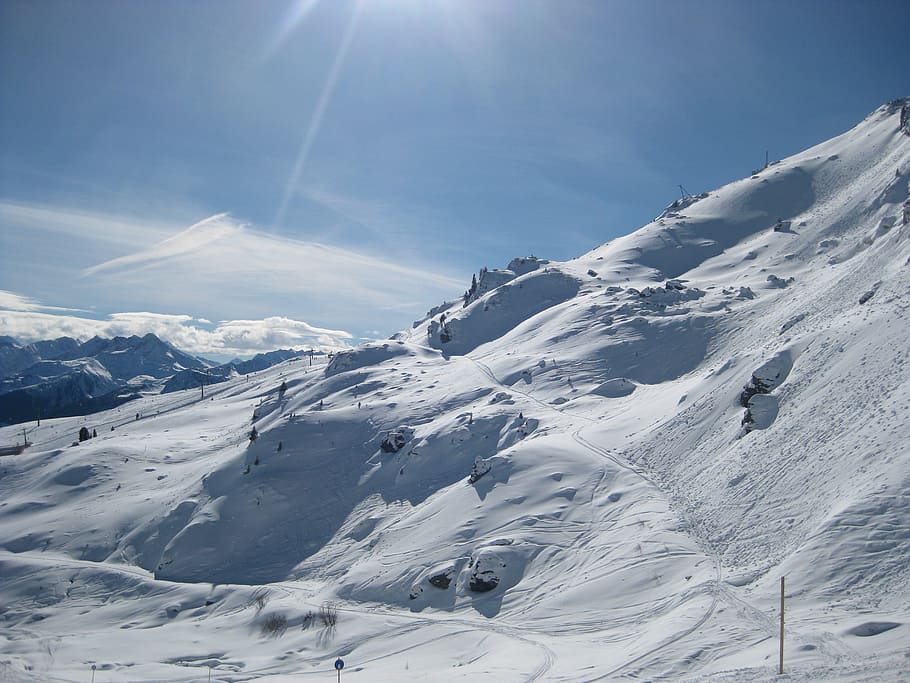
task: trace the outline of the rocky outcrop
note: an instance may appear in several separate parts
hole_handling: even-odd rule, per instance
[[[454,574],[454,567],[450,566],[439,572],[432,574],[428,577],[428,583],[433,586],[442,590],[448,589],[451,584]]]
[[[787,377],[792,368],[793,362],[790,353],[785,351],[778,354],[763,364],[752,373],[749,384],[745,385],[739,399],[741,405],[746,407],[753,396],[757,394],[768,394],[778,387]]]
[[[487,460],[477,457],[474,462],[468,479],[469,484],[473,484],[491,471],[492,467],[491,463]]]
[[[747,409],[742,420],[742,425],[746,433],[755,429],[766,429],[773,423],[778,414],[779,407],[777,397],[770,394],[785,381],[793,365],[793,359],[789,351],[784,351],[777,354],[753,372],[749,383],[745,385],[739,397],[739,403]]]
[[[406,426],[401,426],[394,430],[389,432],[382,440],[380,444],[380,449],[385,453],[395,453],[401,450],[414,436],[414,430]]]
[[[438,595],[443,595],[442,591],[448,591],[457,573],[455,563],[451,562],[446,562],[434,566],[422,572],[419,577],[412,585],[409,594],[409,600],[416,600],[424,594],[426,587],[431,587],[435,590],[429,592]]]

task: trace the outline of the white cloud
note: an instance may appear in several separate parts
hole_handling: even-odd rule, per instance
[[[411,306],[417,293],[434,301],[448,297],[464,288],[461,280],[418,265],[398,262],[396,253],[370,255],[339,247],[271,235],[238,223],[226,214],[218,214],[199,222],[188,229],[147,249],[98,264],[83,271],[83,276],[127,294],[132,290],[147,292],[155,289],[168,296],[172,307],[200,308],[206,295],[220,300],[243,297],[269,301],[269,296],[302,297],[309,301],[330,300],[333,307],[354,310],[400,311],[403,306]]]
[[[41,304],[30,298],[21,296],[12,292],[4,290],[0,290],[0,309],[5,309],[17,311],[30,311],[39,309]]]
[[[0,334],[8,335],[25,342],[68,336],[83,340],[96,336],[104,337],[142,335],[150,332],[187,352],[203,355],[246,355],[282,348],[313,348],[327,351],[348,347],[353,337],[346,331],[321,328],[305,322],[284,317],[272,317],[259,320],[243,320],[221,321],[216,325],[181,314],[164,314],[145,312],[131,312],[115,313],[102,320],[61,314],[51,314],[29,309],[7,307],[6,303],[18,304],[18,300],[32,301],[8,292],[1,292],[0,309]],[[36,302],[31,302],[33,309],[42,307]]]
[[[86,211],[65,207],[42,204],[30,204],[7,201],[0,201],[0,223],[20,231],[28,231],[37,230],[77,238],[91,242],[101,242],[128,248],[133,248],[159,240],[165,235],[173,233],[174,225],[122,216]]]
[[[0,310],[25,311],[49,311],[72,312],[80,312],[80,309],[46,306],[32,298],[23,296],[6,290],[0,290]]]
[[[185,230],[156,244],[150,248],[102,263],[85,270],[83,275],[90,276],[105,270],[114,270],[152,264],[196,252],[223,238],[228,238],[240,232],[243,228],[231,220],[227,213],[212,216],[191,226]]]

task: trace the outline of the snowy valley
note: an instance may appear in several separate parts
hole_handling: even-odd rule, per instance
[[[290,358],[250,374],[227,373],[202,396],[193,381],[94,415],[43,420],[24,454],[0,458],[0,681],[332,681],[336,657],[345,659],[344,681],[420,681],[769,680],[778,672],[778,581],[787,579],[786,679],[823,681],[910,680],[910,391],[910,130],[900,130],[901,100],[876,110],[853,130],[721,188],[675,202],[649,225],[564,263],[529,256],[481,274],[465,293],[393,337],[322,358]],[[19,426],[0,427],[0,444],[15,443]],[[73,444],[82,425],[99,437]]]

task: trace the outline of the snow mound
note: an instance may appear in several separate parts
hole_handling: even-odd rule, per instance
[[[425,350],[418,348],[399,340],[386,342],[372,342],[364,344],[353,349],[336,353],[325,369],[325,375],[330,376],[366,367],[374,366],[395,358],[426,355]]]
[[[431,347],[439,349],[447,355],[463,355],[488,342],[499,338],[519,324],[528,321],[538,314],[575,296],[579,292],[580,282],[576,277],[555,268],[535,270],[498,286],[463,309],[430,321],[427,330],[427,342]]]
[[[594,389],[592,393],[608,398],[618,398],[631,395],[636,390],[636,384],[630,380],[623,378],[616,378],[604,382]]]

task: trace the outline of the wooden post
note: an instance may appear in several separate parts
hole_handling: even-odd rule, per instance
[[[784,610],[785,588],[785,578],[782,576],[780,580],[780,640],[779,663],[779,670],[778,674],[781,675],[784,673]]]

